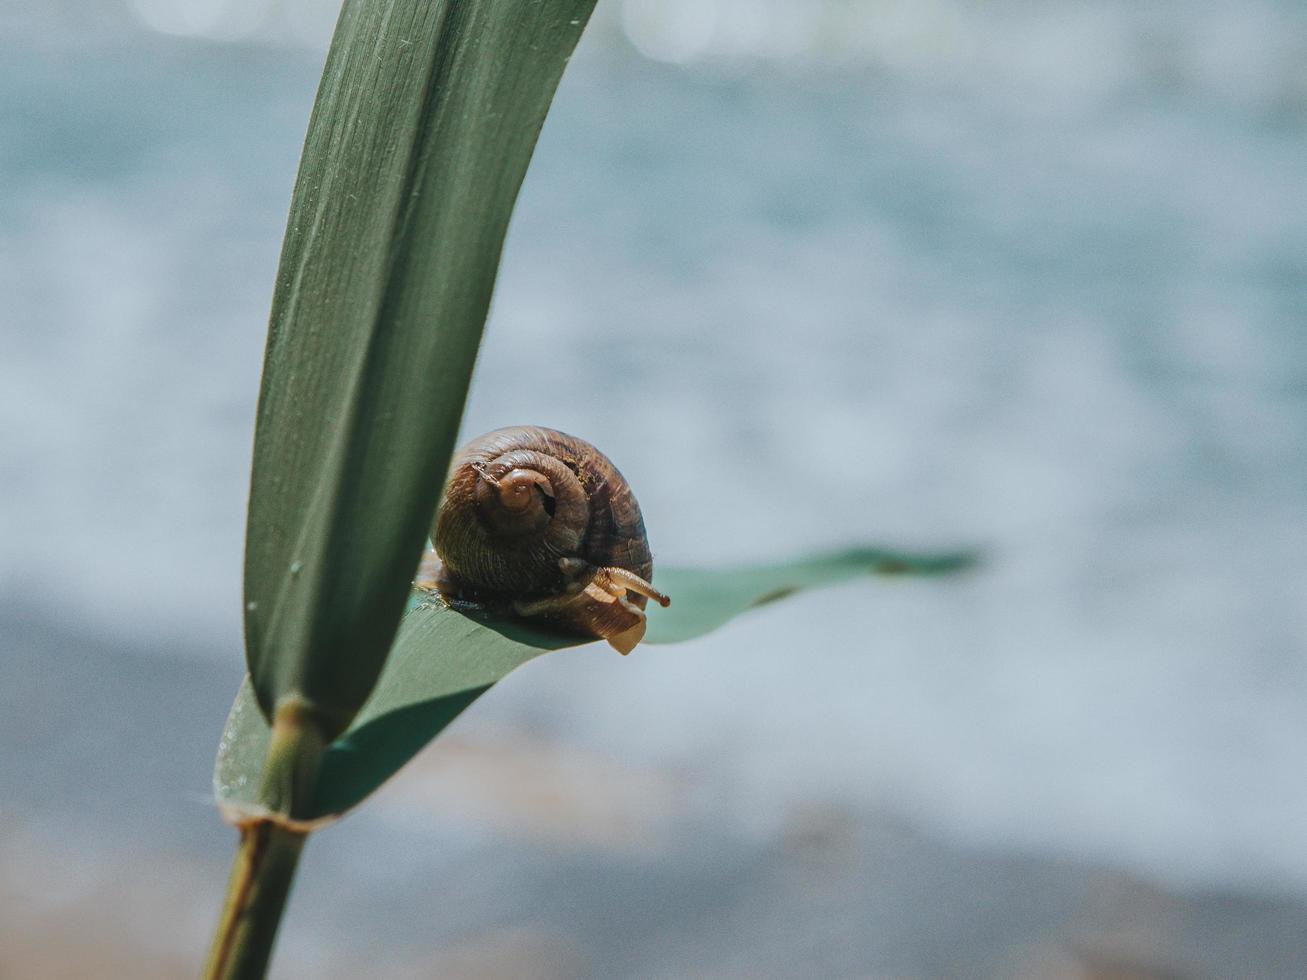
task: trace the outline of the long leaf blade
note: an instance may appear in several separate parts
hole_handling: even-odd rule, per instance
[[[543,653],[589,641],[547,633],[520,622],[453,610],[436,600],[419,598],[403,623],[375,691],[348,729],[327,750],[310,814],[314,818],[332,818],[359,804],[399,769],[489,687],[515,669]],[[804,591],[875,573],[933,575],[960,571],[974,562],[972,553],[914,555],[875,549],[857,549],[786,563],[712,570],[659,569],[658,585],[676,598],[668,609],[651,607],[646,642],[676,642],[707,634],[747,610]],[[238,695],[222,739],[213,779],[220,804],[238,810],[257,804],[255,790],[270,735],[247,679]]]
[[[296,184],[274,299],[257,422],[245,561],[247,663],[263,715],[291,694],[314,704],[338,732],[370,693],[390,647],[451,456],[511,209],[556,85],[594,4],[589,0],[346,0],[325,68]]]
[[[855,548],[788,562],[721,569],[676,569],[659,573],[659,585],[677,598],[671,608],[651,610],[645,642],[670,643],[683,641],[711,632],[748,610],[805,591],[868,574],[930,576],[951,574],[971,567],[977,559],[974,553],[957,551],[933,554],[916,554],[877,548]]]

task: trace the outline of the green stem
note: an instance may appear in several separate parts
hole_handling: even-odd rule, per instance
[[[310,829],[301,821],[311,802],[312,792],[327,742],[310,706],[291,700],[279,706],[274,721],[272,735],[264,765],[259,797],[263,810],[241,825],[241,838],[213,942],[201,980],[259,980],[265,975],[298,862]]]
[[[243,829],[219,923],[203,974],[203,980],[257,980],[265,975],[280,921],[291,887],[295,871],[307,834],[293,831],[269,822],[260,822]]]

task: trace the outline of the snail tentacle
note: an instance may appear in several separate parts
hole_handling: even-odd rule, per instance
[[[606,574],[624,590],[628,590],[655,600],[661,606],[666,607],[670,605],[670,599],[642,578],[625,569],[616,567],[607,567],[600,570]]]

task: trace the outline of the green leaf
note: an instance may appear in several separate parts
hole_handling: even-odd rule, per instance
[[[915,555],[881,549],[859,548],[786,563],[719,569],[678,569],[658,572],[659,588],[675,597],[672,607],[651,609],[645,643],[671,643],[687,640],[711,632],[747,610],[811,589],[868,574],[933,576],[965,570],[977,561],[974,553],[965,552]]]
[[[310,703],[330,737],[341,731],[368,697],[390,648],[451,457],[510,213],[556,85],[593,7],[593,0],[345,0],[306,137],[278,274],[258,410],[245,559],[246,661],[263,716],[287,700]]]
[[[591,641],[548,633],[523,622],[494,617],[480,611],[457,611],[432,598],[419,598],[404,620],[375,692],[344,734],[335,740],[326,753],[308,818],[332,818],[357,805],[397,771],[489,687],[517,667],[547,651]],[[975,556],[965,553],[917,556],[874,549],[858,549],[788,563],[714,570],[659,569],[656,581],[674,600],[668,609],[651,606],[646,644],[682,641],[708,633],[746,610],[802,591],[874,573],[945,574],[971,566]],[[247,678],[238,695],[221,742],[215,773],[215,792],[221,805],[239,811],[253,806],[270,735]],[[648,652],[642,644],[634,655]]]

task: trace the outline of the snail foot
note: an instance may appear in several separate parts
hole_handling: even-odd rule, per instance
[[[519,616],[549,619],[586,634],[602,638],[625,656],[643,639],[646,627],[646,616],[641,602],[633,601],[628,593],[655,599],[664,607],[671,601],[642,578],[624,569],[613,567],[593,567],[579,559],[563,558],[558,564],[570,581],[561,595],[513,602],[513,609]]]

